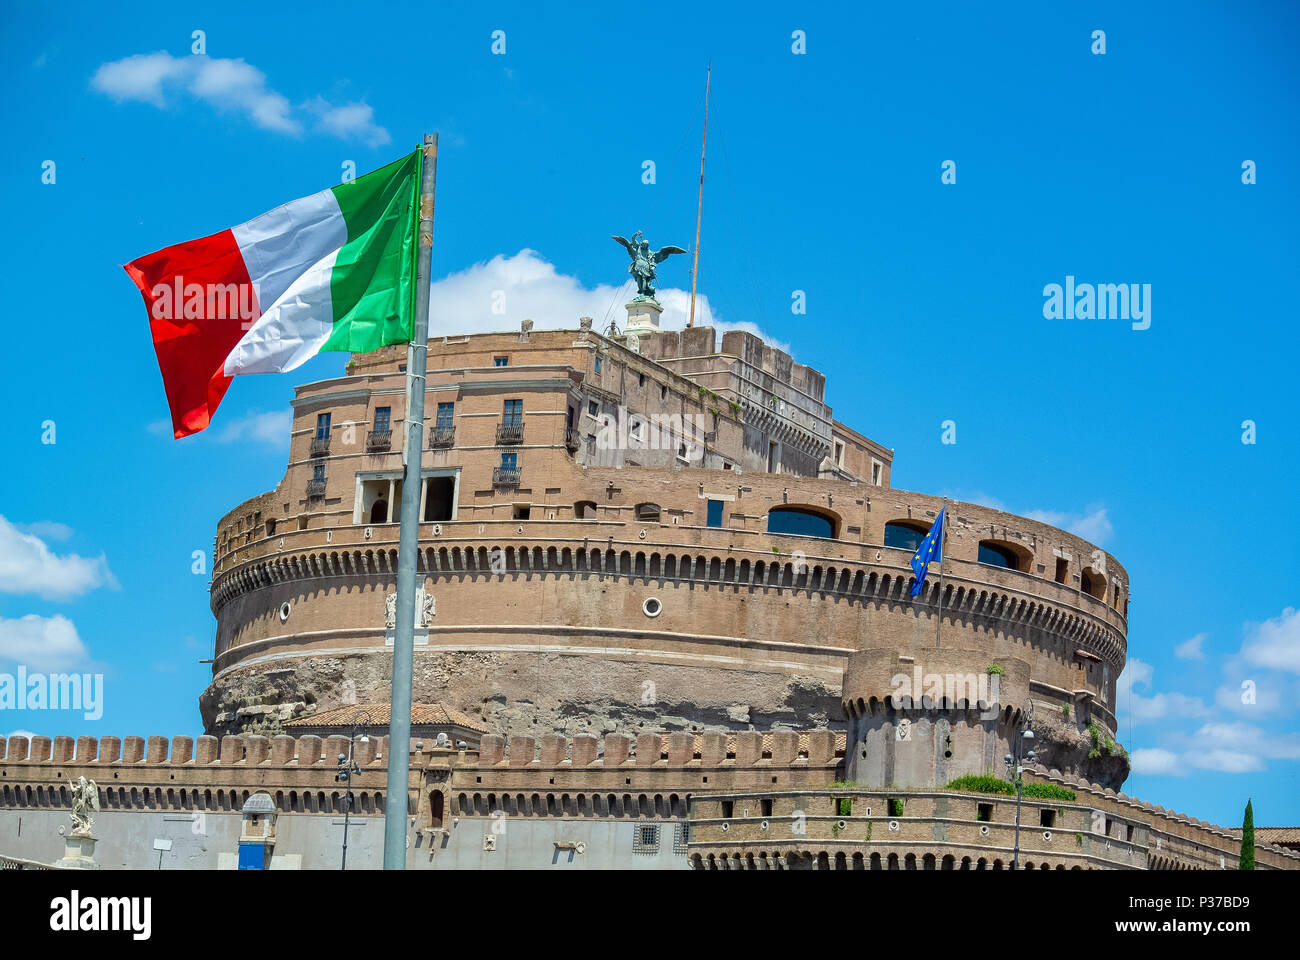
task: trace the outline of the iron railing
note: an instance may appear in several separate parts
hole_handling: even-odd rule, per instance
[[[506,422],[498,425],[496,432],[496,441],[498,445],[510,445],[522,443],[523,436],[523,422]]]

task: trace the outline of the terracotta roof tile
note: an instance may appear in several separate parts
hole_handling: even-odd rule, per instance
[[[387,726],[390,718],[390,704],[359,704],[344,706],[284,722],[284,727],[294,729],[318,727],[349,727],[355,722],[364,721],[364,714],[368,714],[370,723],[375,726]],[[459,711],[439,703],[427,704],[412,704],[411,724],[434,724],[455,725],[485,734],[488,730],[482,723]]]

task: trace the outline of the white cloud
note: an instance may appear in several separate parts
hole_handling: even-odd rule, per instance
[[[42,539],[34,534],[24,532],[0,515],[0,593],[22,594],[31,593],[46,599],[67,599],[106,584],[116,590],[117,584],[102,553],[98,558],[85,558],[75,554],[60,556],[53,553]]]
[[[295,109],[288,98],[268,85],[266,74],[242,59],[209,57],[203,55],[176,57],[162,51],[135,55],[100,65],[90,82],[93,88],[119,101],[135,100],[163,108],[182,91],[220,111],[240,113],[259,128],[293,136],[301,134],[308,119],[313,119],[318,130],[346,139],[359,139],[374,147],[391,142],[388,132],[374,122],[372,107],[362,103],[330,104],[318,96]]]
[[[522,319],[532,319],[538,329],[577,329],[580,316],[593,317],[593,329],[603,334],[613,319],[622,330],[626,322],[625,304],[636,294],[630,279],[619,286],[601,284],[588,289],[576,277],[561,273],[535,251],[526,248],[511,256],[501,254],[431,284],[430,335],[517,330]],[[718,318],[705,295],[696,293],[696,325],[714,326],[720,332],[739,329],[755,334],[777,348],[789,352],[789,345],[767,336],[759,327],[749,321],[731,322]],[[656,297],[665,309],[660,321],[661,329],[680,329],[687,325],[690,291],[671,288],[658,288]]]
[[[1278,711],[1284,707],[1284,698],[1278,688],[1279,675],[1272,674],[1256,679],[1243,680],[1235,685],[1228,683],[1217,688],[1215,694],[1215,702],[1220,708],[1244,714],[1271,713]],[[1294,694],[1285,698],[1285,703],[1294,703]]]
[[[1195,769],[1234,774],[1259,772],[1266,769],[1266,759],[1300,760],[1300,733],[1273,733],[1252,725],[1238,722],[1222,723],[1205,723],[1189,737],[1180,738],[1183,748],[1181,752],[1158,748],[1135,749],[1131,755],[1132,770],[1137,774],[1182,776]]]
[[[1156,748],[1142,748],[1131,751],[1130,758],[1132,773],[1137,774],[1159,776],[1159,775],[1182,776],[1188,772],[1180,756],[1176,753],[1168,750]]]
[[[1135,692],[1137,688],[1151,689],[1154,669],[1151,665],[1137,658],[1130,658],[1117,683],[1117,706],[1123,720],[1136,724],[1169,717],[1201,717],[1207,715],[1207,708],[1199,698],[1175,692],[1161,693],[1148,697]]]
[[[319,96],[307,104],[307,109],[316,115],[321,129],[342,139],[349,140],[353,139],[362,140],[372,147],[382,146],[391,142],[391,137],[387,130],[374,122],[373,107],[364,103],[352,103],[336,106],[332,105]]]
[[[292,410],[263,413],[253,411],[240,418],[226,422],[216,436],[216,440],[223,443],[240,442],[262,443],[284,447],[288,444],[292,423]]]
[[[1025,513],[1026,517],[1066,530],[1098,546],[1102,546],[1113,536],[1113,527],[1108,517],[1107,508],[1097,505],[1090,505],[1084,513],[1073,513],[1043,510],[1030,510]]]
[[[40,521],[30,524],[15,524],[15,528],[25,533],[47,540],[56,540],[61,541],[69,539],[73,533],[72,528],[65,524],[53,521]]]
[[[1264,758],[1283,759],[1300,759],[1300,734],[1271,732],[1254,725],[1236,721],[1208,723],[1203,725],[1192,737],[1199,746],[1208,746],[1214,749],[1238,752]]]
[[[15,619],[0,619],[0,661],[9,661],[26,666],[29,670],[44,672],[67,670],[86,660],[86,650],[72,622],[63,616],[43,617],[33,614]]]
[[[139,54],[101,65],[90,82],[96,89],[118,100],[140,100],[161,108],[165,105],[163,90],[164,85],[182,76],[187,66],[186,61],[175,58],[165,52]]]
[[[1208,637],[1209,633],[1199,633],[1175,647],[1175,656],[1180,659],[1189,659],[1202,660],[1206,658],[1202,648],[1202,644]]]
[[[1250,627],[1240,655],[1248,664],[1300,674],[1300,611],[1287,607],[1278,617]]]

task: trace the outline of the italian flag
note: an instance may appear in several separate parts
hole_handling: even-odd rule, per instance
[[[408,342],[413,334],[416,253],[421,175],[421,150],[359,178],[284,205],[243,224],[204,238],[166,248],[124,265],[148,307],[151,331],[177,438],[205,430],[235,375],[291,371],[322,351],[368,352],[386,345]]]

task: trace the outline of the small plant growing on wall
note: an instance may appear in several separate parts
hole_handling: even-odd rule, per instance
[[[1063,704],[1061,710],[1063,719],[1069,720],[1071,712],[1071,705],[1067,703]]]
[[[1001,676],[1005,675],[1005,670],[1001,665],[994,663],[986,667],[986,674]]]

